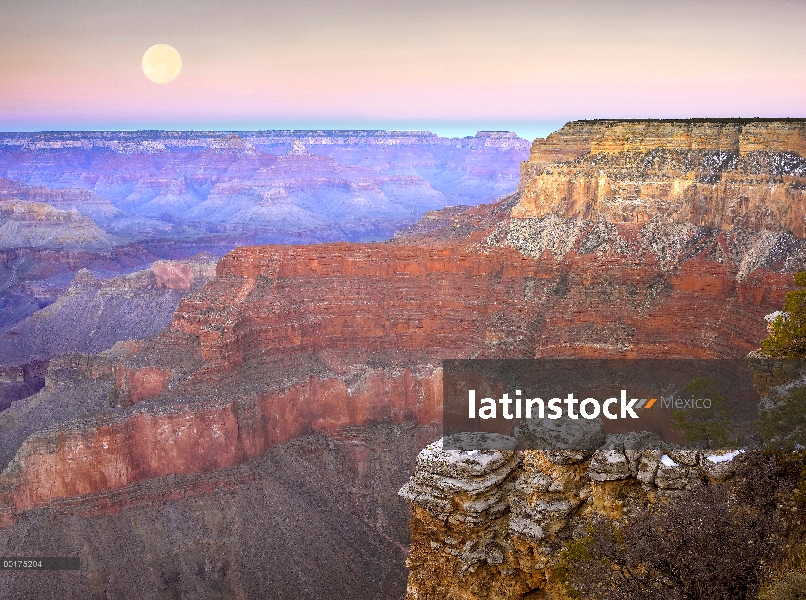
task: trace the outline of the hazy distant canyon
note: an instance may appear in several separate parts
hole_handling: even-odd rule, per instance
[[[526,156],[529,143],[512,134],[492,132],[461,139],[448,139],[424,132],[298,132],[181,133],[163,132],[0,134],[0,198],[44,203],[61,210],[76,210],[109,234],[103,241],[109,244],[155,237],[205,238],[215,234],[233,237],[233,241],[271,242],[352,241],[382,239],[420,218],[425,211],[451,205],[484,203],[513,191],[518,182],[518,165]],[[15,239],[7,231],[2,246],[65,246],[65,241]],[[95,247],[101,242],[88,233],[72,242],[81,247]],[[20,235],[24,235],[24,219],[18,218]]]

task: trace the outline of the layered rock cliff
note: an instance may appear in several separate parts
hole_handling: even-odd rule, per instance
[[[170,328],[153,341],[122,345],[95,358],[74,356],[52,362],[45,388],[34,397],[18,401],[0,415],[2,459],[10,462],[0,479],[6,540],[41,512],[58,505],[79,508],[93,495],[129,490],[130,506],[147,506],[150,500],[135,487],[149,481],[248,465],[271,448],[314,430],[335,437],[345,426],[389,422],[439,423],[440,397],[439,361],[445,357],[527,357],[542,353],[552,355],[608,355],[626,350],[635,355],[737,355],[754,346],[763,330],[763,316],[779,303],[788,284],[785,276],[768,272],[737,282],[732,271],[714,262],[696,261],[667,280],[647,266],[588,258],[550,262],[527,258],[511,249],[487,247],[459,252],[399,244],[255,248],[234,251],[219,265],[216,280],[181,303]],[[375,512],[381,523],[394,522],[389,538],[406,544],[405,519],[392,504]],[[389,477],[385,493],[391,496],[409,473],[403,460]],[[82,538],[66,534],[62,543],[74,548]],[[115,522],[132,514],[128,507]],[[182,510],[202,510],[193,503]]]
[[[393,234],[397,228],[413,223],[426,211],[454,204],[488,202],[515,190],[518,179],[518,164],[527,156],[528,142],[509,132],[480,132],[477,136],[460,139],[446,139],[427,132],[341,131],[179,132],[61,132],[0,135],[0,198],[48,203],[56,208],[74,208],[97,221],[104,229],[127,239],[180,238],[187,239],[205,237],[213,230],[238,242],[244,232],[253,236],[253,243],[291,243],[382,239]]]
[[[153,260],[185,258],[205,250],[219,257],[234,247],[270,243],[311,243],[340,240],[382,240],[403,226],[415,223],[424,212],[454,204],[488,202],[511,192],[517,187],[519,163],[528,155],[528,142],[509,132],[485,132],[463,139],[447,139],[425,132],[351,131],[175,132],[143,131],[139,132],[59,132],[0,134],[0,327],[10,326],[55,300],[80,268],[108,270],[110,275],[147,268]],[[119,258],[135,259],[138,252],[153,255],[123,266]]]
[[[522,199],[512,213],[515,218],[555,216],[643,225],[650,222],[680,223],[724,229],[740,227],[752,230],[785,231],[803,238],[806,206],[806,120],[737,120],[633,121],[595,121],[571,123],[545,140],[537,140],[533,145],[529,161],[523,165]]]
[[[0,202],[0,249],[24,248],[55,248],[67,250],[108,250],[113,244],[112,237],[97,227],[93,221],[74,210],[70,211],[59,210],[47,204],[30,202],[9,200]]]
[[[0,200],[36,202],[44,204],[60,210],[67,211],[74,210],[90,218],[97,223],[104,223],[113,219],[121,213],[120,209],[116,209],[108,199],[87,189],[56,189],[43,186],[33,186],[24,184],[7,179],[0,179]]]
[[[755,332],[757,343],[765,336],[759,322],[735,312],[718,317],[704,306],[709,295],[717,304],[734,295],[748,302],[752,290],[768,289],[756,297],[761,304],[792,283],[790,272],[804,268],[804,209],[806,205],[806,120],[692,120],[684,121],[579,121],[533,144],[530,160],[523,164],[519,198],[508,218],[495,222],[485,244],[512,247],[542,263],[558,262],[564,266],[553,293],[566,299],[563,313],[546,315],[544,330],[554,325],[552,337],[542,338],[534,355],[716,356],[737,344],[730,332]],[[730,479],[741,453],[714,453],[666,447],[650,437],[611,435],[595,451],[570,459],[537,450],[516,451],[517,439],[501,440],[498,450],[464,452],[444,449],[440,440],[421,451],[413,477],[399,492],[412,506],[410,569],[407,598],[567,598],[570,592],[562,578],[562,551],[570,541],[584,538],[584,528],[601,518],[623,523],[650,510],[660,499]],[[643,306],[659,305],[659,313],[649,309],[639,324],[618,318],[637,290]],[[636,287],[620,287],[642,272],[656,275],[655,284],[633,282]],[[461,225],[448,214],[441,220],[446,231]],[[708,334],[720,320],[725,328],[715,338]],[[689,334],[701,336],[699,343],[680,344]],[[622,292],[607,296],[605,280]],[[717,338],[728,343],[714,353]],[[781,401],[765,399],[771,411]],[[759,380],[763,395],[771,383]],[[420,235],[435,236],[434,228]]]
[[[55,589],[64,598],[124,597],[263,598],[348,598],[381,600],[404,597],[406,584],[405,557],[407,549],[398,532],[407,530],[408,516],[393,492],[400,484],[400,470],[411,470],[418,448],[438,434],[437,430],[379,425],[342,431],[339,436],[309,435],[275,446],[255,460],[215,471],[152,478],[120,490],[108,490],[51,503],[48,507],[29,511],[13,526],[0,530],[0,547],[6,555],[41,553],[82,557],[81,573],[38,572],[4,572],[1,598],[48,597]]]
[[[149,337],[158,333],[168,324],[181,298],[200,287],[214,276],[215,260],[210,254],[201,254],[187,260],[175,261],[154,261],[150,269],[116,277],[97,278],[87,269],[81,269],[72,280],[69,287],[52,304],[7,327],[0,327],[0,374],[0,411],[7,409],[13,401],[31,396],[43,388],[49,359],[63,352],[98,352],[110,348],[118,341]]]

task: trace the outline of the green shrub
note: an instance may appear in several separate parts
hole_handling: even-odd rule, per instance
[[[758,431],[765,443],[765,447],[769,449],[794,449],[800,446],[806,446],[806,388],[796,388],[781,399],[780,405],[772,409],[760,410]]]
[[[565,589],[566,595],[571,598],[579,598],[580,594],[578,590],[574,588],[571,582],[571,565],[580,561],[585,561],[590,558],[588,550],[588,546],[591,542],[592,525],[587,528],[588,534],[582,538],[569,540],[564,546],[561,552],[557,567],[557,574]]]
[[[563,582],[576,598],[603,600],[740,600],[756,598],[767,566],[781,560],[788,528],[777,509],[783,500],[791,496],[802,478],[803,456],[791,453],[749,452],[737,458],[735,479],[728,483],[704,485],[692,491],[661,501],[652,509],[647,509],[620,526],[603,519],[591,523],[582,539],[566,545],[561,561]]]
[[[705,408],[686,410],[675,410],[671,417],[671,427],[680,433],[686,443],[691,444],[702,443],[709,447],[725,447],[731,444],[730,434],[733,412],[728,406],[728,398],[719,393],[714,387],[714,382],[710,379],[700,375],[685,387],[687,392],[691,397],[708,398],[712,401],[711,408]]]
[[[806,272],[799,272],[794,274],[794,282],[798,289],[788,292],[786,296],[783,309],[784,314],[777,317],[770,325],[770,335],[761,343],[761,354],[773,358],[794,358],[806,356]]]

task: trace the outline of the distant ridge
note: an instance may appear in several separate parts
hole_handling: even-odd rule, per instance
[[[789,123],[800,122],[806,122],[806,117],[785,117],[781,118],[763,117],[697,117],[693,118],[685,118],[677,119],[673,118],[665,119],[656,119],[652,118],[642,119],[579,119],[572,122],[599,123],[640,123],[644,122],[663,123],[732,123],[742,124],[753,122],[785,122]]]

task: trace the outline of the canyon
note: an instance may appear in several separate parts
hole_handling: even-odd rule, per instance
[[[511,193],[517,185],[519,162],[526,158],[528,142],[509,132],[482,132],[467,138],[442,138],[428,132],[340,131],[143,132],[69,132],[0,134],[0,197],[46,204],[61,210],[73,209],[90,218],[106,232],[126,241],[159,238],[204,238],[214,233],[232,240],[229,248],[246,243],[299,243],[384,239],[401,227],[415,223],[425,211],[459,204],[474,205]]]
[[[526,157],[528,142],[509,132],[480,132],[474,137],[446,139],[427,132],[346,131],[142,132],[59,132],[0,134],[0,364],[9,369],[8,381],[0,384],[0,408],[42,387],[45,361],[57,351],[99,352],[117,341],[153,335],[166,326],[178,302],[191,288],[170,289],[148,274],[156,261],[186,261],[205,253],[212,259],[236,247],[268,242],[311,243],[332,240],[383,238],[418,219],[425,211],[454,203],[477,204],[511,192],[517,185],[518,163]],[[105,282],[90,303],[90,290],[79,291],[92,279]]]
[[[26,573],[10,573],[0,598],[59,588],[69,597],[118,597],[158,590],[156,597],[276,597],[413,598],[519,598],[556,591],[536,527],[550,531],[566,517],[558,507],[574,496],[596,506],[614,506],[614,487],[641,495],[645,488],[672,489],[711,467],[701,456],[678,457],[691,471],[642,479],[641,460],[659,460],[653,450],[610,439],[612,453],[559,468],[532,451],[501,450],[494,458],[495,484],[480,483],[489,474],[455,460],[435,475],[421,451],[445,458],[433,444],[441,435],[441,361],[448,358],[645,357],[742,358],[766,336],[765,315],[780,308],[796,271],[804,268],[804,121],[689,121],[676,122],[578,121],[533,144],[517,192],[491,204],[431,211],[384,242],[245,246],[231,250],[210,270],[189,276],[189,263],[154,263],[148,273],[113,277],[118,296],[128,285],[177,294],[169,323],[163,310],[148,335],[120,337],[109,347],[56,348],[36,356],[50,360],[42,389],[0,411],[0,548],[7,556],[47,548],[82,557],[82,573],[50,573],[34,582]],[[90,312],[105,288],[90,272],[82,272],[48,314],[18,320],[19,335],[67,337],[59,311],[76,296]],[[446,468],[472,474],[470,495],[452,496],[439,486]],[[253,158],[260,142],[199,140],[189,135],[174,142],[200,145],[211,153],[219,143]],[[285,168],[311,151],[313,136],[287,149]],[[27,186],[37,185],[34,167],[17,158],[16,175]],[[608,458],[620,452],[628,469],[609,479]],[[381,148],[390,163],[409,147],[397,141]],[[510,144],[511,138],[478,136],[473,144]],[[145,156],[144,141],[130,135],[125,143]],[[544,515],[507,507],[549,505]],[[525,555],[532,562],[526,571],[510,564]],[[600,487],[590,483],[590,472],[606,474]],[[355,150],[334,143],[344,161]],[[92,144],[117,141],[98,134]],[[25,144],[56,144],[45,137]],[[115,535],[132,542],[121,548]]]

